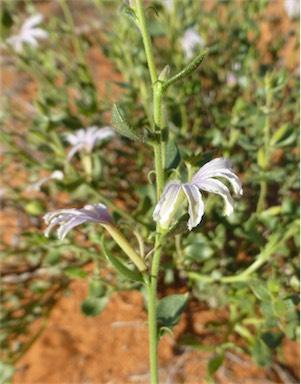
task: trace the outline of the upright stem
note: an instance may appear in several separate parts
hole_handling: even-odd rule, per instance
[[[159,200],[164,184],[164,177],[162,155],[162,138],[161,134],[162,128],[162,102],[163,94],[162,83],[158,79],[157,71],[155,65],[151,41],[147,28],[143,0],[136,0],[136,7],[138,22],[143,41],[151,79],[153,91],[153,98],[154,128],[156,136],[156,141],[154,145],[155,168],[156,172],[157,194]],[[152,261],[151,273],[148,285],[148,315],[149,337],[151,384],[158,384],[158,342],[157,319],[156,311],[157,303],[157,284],[160,264],[161,248],[160,244],[161,240],[160,227],[157,222],[155,245],[155,250]]]
[[[136,0],[137,14],[138,19],[139,21],[139,25],[143,41],[146,55],[150,74],[152,83],[153,86],[155,82],[156,82],[158,78],[157,71],[155,66],[154,57],[152,49],[152,45],[149,33],[148,33],[146,20],[145,16],[143,0]]]

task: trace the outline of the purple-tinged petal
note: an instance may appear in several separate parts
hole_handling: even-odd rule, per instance
[[[49,225],[45,231],[45,235],[47,238],[50,232],[56,225],[60,226],[58,230],[58,236],[62,241],[69,231],[75,227],[83,223],[89,222],[93,222],[105,225],[111,225],[113,222],[112,218],[108,212],[106,207],[102,204],[98,204],[96,205],[88,205],[81,209],[64,209],[49,213],[44,216],[45,223]]]
[[[70,221],[65,222],[61,225],[57,231],[58,237],[61,241],[62,240],[65,238],[69,231],[70,231],[75,227],[88,221],[87,220],[85,217],[74,217],[69,220]]]
[[[189,208],[189,215],[190,217],[188,223],[188,228],[190,231],[200,223],[202,219],[202,217],[204,213],[204,204],[202,198],[202,196],[197,186],[187,183],[188,184],[183,184],[182,187],[186,196],[188,200]]]
[[[225,204],[225,215],[229,215],[232,214],[234,207],[234,202],[229,190],[221,181],[214,179],[210,179],[210,178],[194,184],[195,185],[199,188],[207,192],[211,192],[217,194],[218,194],[223,197]]]
[[[231,170],[232,164],[230,160],[223,158],[218,158],[211,161],[206,164],[197,172],[193,175],[191,182],[193,184],[197,184],[209,178],[216,177],[222,177],[227,179],[231,184],[234,190],[237,195],[242,195],[243,193],[241,184],[240,180],[235,173]]]
[[[73,156],[82,149],[83,145],[82,144],[78,144],[74,146],[73,146],[69,153],[68,152],[67,160],[70,161]]]

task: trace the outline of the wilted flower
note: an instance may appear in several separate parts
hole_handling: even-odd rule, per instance
[[[31,185],[27,188],[27,191],[32,191],[32,190],[36,191],[40,191],[42,185],[48,181],[54,179],[58,180],[62,180],[64,177],[64,175],[62,171],[58,170],[56,170],[49,176],[41,179],[37,182]]]
[[[193,175],[192,180],[188,183],[174,182],[170,182],[165,188],[160,199],[155,208],[153,215],[154,221],[159,221],[162,228],[167,229],[172,218],[177,209],[186,196],[189,208],[188,210],[189,214],[188,229],[191,230],[201,222],[204,211],[204,204],[202,200],[202,195],[199,189],[221,195],[225,203],[225,215],[230,215],[233,211],[234,206],[233,199],[228,188],[220,181],[212,177],[222,177],[228,180],[231,184],[234,190],[236,195],[242,195],[243,193],[240,180],[234,173],[231,168],[232,164],[230,160],[222,158],[217,158],[207,163],[197,172]]]
[[[59,228],[57,232],[60,240],[64,239],[68,232],[77,226],[84,223],[91,222],[103,224],[112,224],[113,222],[111,215],[108,213],[107,209],[102,203],[95,205],[87,205],[81,209],[71,208],[73,209],[64,209],[53,212],[48,213],[43,217],[45,221],[49,226],[45,231],[45,236],[48,237],[50,232],[55,226],[59,225]]]
[[[194,56],[195,52],[195,50],[199,47],[203,47],[204,45],[204,41],[200,35],[194,30],[194,29],[190,28],[186,30],[186,31],[181,39],[182,46],[186,56],[188,59]]]
[[[40,28],[35,28],[35,26],[42,22],[43,18],[43,14],[35,14],[27,19],[22,26],[20,30],[18,35],[13,36],[7,39],[6,40],[8,44],[12,45],[15,51],[19,53],[22,51],[24,42],[30,45],[34,47],[38,46],[37,38],[46,39],[48,38],[48,33]]]
[[[293,19],[294,18],[299,18],[300,12],[300,1],[298,0],[285,0],[283,4],[284,8],[286,11],[289,17]]]
[[[68,160],[70,160],[75,154],[77,152],[91,153],[97,141],[106,139],[114,135],[114,130],[110,127],[105,127],[101,128],[94,126],[86,129],[82,129],[78,130],[75,134],[66,134],[66,138],[72,146],[72,148],[68,155]]]

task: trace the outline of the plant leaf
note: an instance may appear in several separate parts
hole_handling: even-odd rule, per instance
[[[143,278],[141,274],[128,268],[123,264],[114,256],[112,255],[106,246],[104,241],[104,237],[102,237],[101,243],[103,251],[105,255],[110,261],[117,270],[121,274],[129,279],[134,281],[143,282]]]
[[[142,142],[146,141],[145,137],[136,133],[135,131],[124,118],[121,113],[121,112],[116,103],[115,102],[112,108],[112,124],[116,131],[121,135],[131,140]]]
[[[159,301],[157,308],[157,320],[162,326],[170,328],[175,326],[179,322],[180,318],[186,307],[188,303],[188,299],[189,297],[188,292],[184,294],[176,294],[165,297]]]

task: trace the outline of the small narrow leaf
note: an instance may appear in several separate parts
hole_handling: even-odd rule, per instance
[[[211,376],[219,369],[222,364],[224,360],[224,355],[223,353],[215,356],[211,359],[210,360],[208,364],[208,372],[209,376]]]
[[[181,160],[181,157],[179,149],[174,140],[170,140],[167,145],[166,148],[166,164],[165,168],[168,169],[176,169],[179,164]]]
[[[112,112],[112,124],[116,131],[121,135],[131,140],[142,142],[145,142],[145,138],[141,135],[137,134],[133,128],[126,122],[119,109],[117,104],[116,103],[113,105]]]
[[[165,91],[170,85],[183,78],[188,76],[194,71],[195,71],[205,58],[208,52],[208,49],[205,49],[204,51],[199,54],[196,58],[181,71],[172,77],[163,84],[163,91]]]
[[[273,135],[270,142],[271,146],[275,145],[277,143],[288,133],[289,129],[289,128],[288,124],[283,124]]]
[[[119,273],[131,280],[136,281],[143,282],[143,278],[141,274],[128,268],[123,264],[114,256],[113,256],[107,248],[104,241],[103,237],[101,243],[102,244],[102,248],[105,255],[110,261]]]
[[[261,169],[265,169],[266,167],[266,163],[265,152],[263,147],[259,148],[259,149],[257,153],[257,162],[259,166]]]

